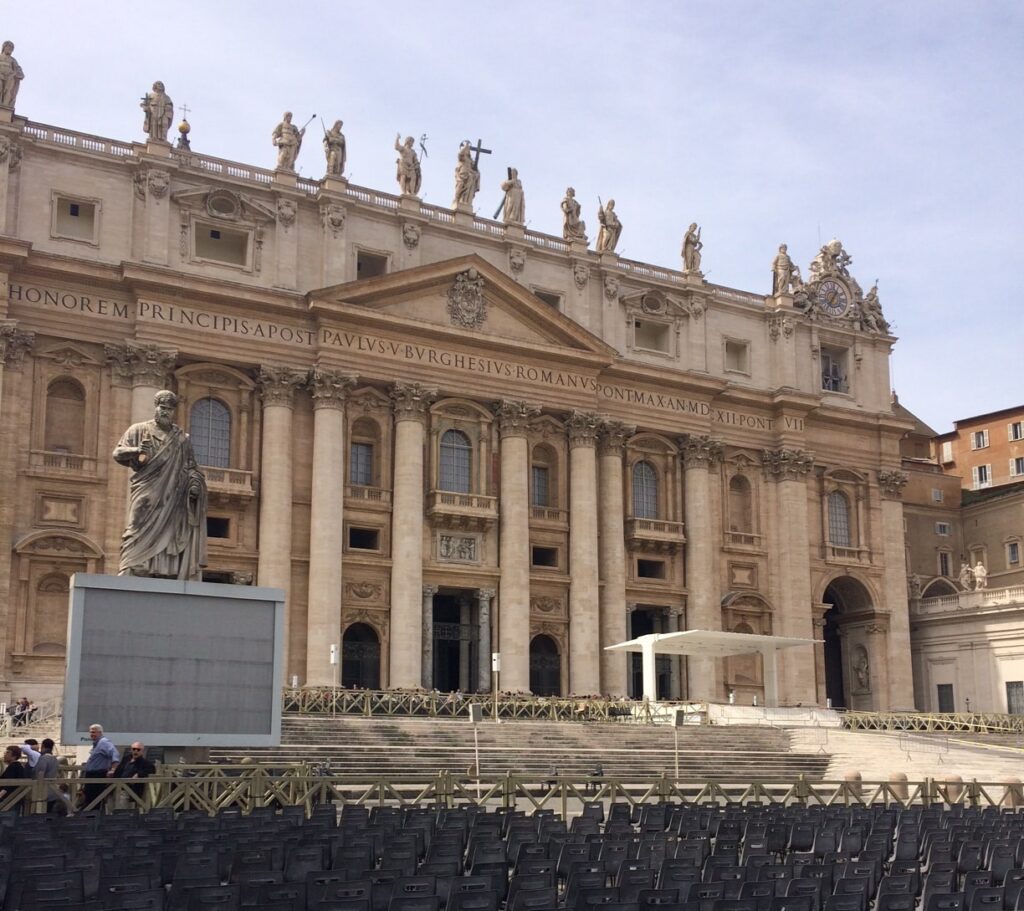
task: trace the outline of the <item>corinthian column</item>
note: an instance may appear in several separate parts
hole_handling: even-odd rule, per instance
[[[289,645],[291,605],[288,595],[291,581],[292,530],[292,433],[293,399],[295,390],[306,381],[307,371],[295,368],[275,366],[260,369],[259,384],[263,403],[260,478],[258,562],[257,576],[259,585],[283,589],[285,593],[285,621],[284,658],[285,678],[289,676]]]
[[[570,452],[570,567],[569,622],[570,626],[569,688],[571,693],[591,694],[600,692],[600,643],[596,453],[595,447],[600,421],[596,414],[574,411],[568,421]]]
[[[715,570],[715,555],[718,539],[713,521],[710,469],[721,460],[722,444],[705,436],[689,435],[680,439],[684,468],[686,540],[686,578],[688,594],[687,613],[690,628],[706,630],[721,630],[721,619],[719,585]],[[689,698],[700,701],[716,699],[719,694],[717,664],[714,658],[689,658]]]
[[[903,520],[902,489],[909,477],[899,470],[882,470],[877,473],[881,495],[884,605],[889,611],[887,655],[888,702],[878,707],[887,710],[913,709],[914,701],[909,628],[909,608],[907,602]]]
[[[132,382],[131,422],[135,423],[152,419],[154,411],[154,397],[156,393],[168,387],[168,376],[173,369],[177,358],[177,351],[172,349],[163,349],[156,345],[127,343],[126,350]]]
[[[627,618],[625,607],[626,578],[624,536],[623,459],[626,439],[635,433],[635,429],[616,421],[605,421],[601,428],[599,438],[599,480],[600,496],[599,511],[600,533],[599,543],[601,586],[599,595],[600,607],[600,637],[601,693],[614,696],[628,695],[627,653],[603,651],[606,647],[628,639]]]
[[[478,692],[489,692],[491,688],[491,660],[492,648],[490,615],[491,611],[491,603],[495,594],[494,589],[479,589],[477,593],[479,638],[478,645],[478,675],[477,688]]]
[[[762,461],[766,476],[775,483],[776,491],[777,540],[775,549],[779,591],[785,600],[776,612],[779,628],[775,633],[785,636],[813,638],[817,606],[812,604],[811,596],[807,493],[807,478],[813,466],[814,454],[803,450],[783,449],[762,452]],[[780,659],[783,687],[780,697],[783,701],[813,704],[817,701],[814,646],[787,649]]]
[[[341,621],[345,439],[345,402],[357,378],[316,366],[309,377],[314,409],[314,428],[310,530],[307,620],[306,684],[318,686],[331,685],[334,681],[334,669],[330,663],[330,644],[340,645]]]
[[[395,462],[393,488],[390,635],[390,687],[414,688],[422,683],[423,642],[423,576],[424,444],[427,409],[436,396],[436,390],[424,388],[419,384],[395,384],[391,391],[395,417]]]
[[[500,687],[507,691],[529,691],[529,646],[530,624],[529,587],[530,564],[528,487],[529,459],[527,435],[529,424],[540,409],[522,402],[504,400],[495,407],[501,438],[500,511],[500,544],[499,548],[500,578],[497,623],[501,668]]]
[[[0,324],[0,415],[2,415],[4,370],[7,365],[16,366],[20,365],[25,353],[30,350],[34,343],[35,336],[34,332],[18,329],[14,320],[2,320]]]

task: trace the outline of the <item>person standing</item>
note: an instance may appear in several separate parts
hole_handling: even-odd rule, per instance
[[[0,777],[5,785],[12,781],[20,781],[29,777],[27,767],[20,761],[22,753],[20,745],[15,744],[8,746],[5,750],[3,758],[5,765]],[[0,801],[5,800],[12,789],[4,787],[0,789]]]
[[[58,786],[57,779],[59,775],[59,762],[53,753],[54,747],[54,741],[50,738],[44,738],[41,744],[39,753],[37,754],[32,777],[47,782],[45,801],[47,814],[54,815],[62,815],[67,812],[66,803]]]
[[[154,763],[145,756],[145,746],[142,742],[136,741],[131,744],[128,753],[117,766],[114,777],[125,779],[146,779],[156,772]],[[137,797],[142,798],[144,791],[144,785],[139,784],[130,786]]]
[[[102,726],[98,724],[92,724],[89,729],[89,735],[93,745],[82,771],[82,777],[92,779],[105,779],[113,773],[112,767],[119,761],[120,756],[115,746],[104,734]],[[90,805],[100,797],[105,787],[103,783],[82,785],[85,799],[85,806]]]

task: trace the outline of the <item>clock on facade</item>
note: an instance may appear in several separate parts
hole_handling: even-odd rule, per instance
[[[820,283],[817,294],[817,302],[821,310],[829,316],[837,317],[841,316],[846,312],[849,302],[848,294],[844,286],[835,280],[827,279]]]

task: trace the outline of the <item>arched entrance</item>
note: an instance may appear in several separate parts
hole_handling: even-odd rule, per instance
[[[958,595],[958,592],[951,582],[944,578],[939,577],[926,585],[922,592],[922,598],[929,598]]]
[[[343,636],[342,645],[342,657],[341,680],[342,686],[349,688],[380,689],[380,643],[377,633],[370,625],[363,623],[354,623],[347,628]]]
[[[872,598],[863,583],[851,576],[839,576],[832,580],[826,588],[822,600],[831,607],[824,613],[823,641],[825,694],[835,708],[868,708],[872,702],[872,689],[879,691],[868,657],[869,652],[865,637],[865,627],[870,625],[874,615]]]
[[[556,642],[549,635],[539,634],[531,640],[529,653],[530,673],[530,690],[534,695],[545,696],[561,696],[561,662]]]

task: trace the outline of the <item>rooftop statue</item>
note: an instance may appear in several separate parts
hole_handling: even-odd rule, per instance
[[[606,205],[599,206],[598,219],[601,225],[596,242],[596,249],[598,253],[609,252],[614,252],[622,230],[622,224],[614,210],[615,204],[614,199],[610,199]]]
[[[702,244],[701,237],[701,230],[696,223],[691,223],[684,237],[682,246],[683,272],[688,273],[700,273]]]
[[[189,437],[172,420],[179,399],[173,392],[165,390],[155,394],[155,418],[129,426],[113,451],[114,461],[133,469],[130,485],[127,526],[122,537],[119,575],[148,576],[190,580],[199,579],[202,566],[206,563],[206,529],[207,491],[205,478],[197,464]]]
[[[480,173],[473,159],[469,141],[460,144],[455,172],[455,192],[453,204],[453,208],[464,207],[471,208],[476,194],[480,186]]]
[[[849,266],[852,262],[852,257],[847,253],[838,239],[833,239],[822,247],[809,268],[812,281],[828,276],[838,275],[849,278]]]
[[[878,286],[876,282],[865,296],[861,304],[861,318],[863,326],[870,331],[882,333],[888,333],[890,328],[889,323],[884,319],[878,296]]]
[[[339,177],[343,176],[346,162],[346,141],[341,129],[344,121],[336,120],[330,130],[325,130],[323,142],[326,159],[326,172],[327,176]]]
[[[566,241],[587,243],[586,228],[585,223],[580,219],[581,207],[575,196],[575,188],[569,187],[561,204],[561,208],[563,212],[563,236]]]
[[[523,187],[516,168],[508,168],[508,179],[501,183],[501,188],[505,194],[502,206],[502,216],[505,224],[525,224],[525,199]]]
[[[14,48],[14,43],[8,40],[4,42],[0,51],[0,106],[14,109],[21,80],[24,78],[24,73],[17,61],[12,55]]]
[[[395,150],[399,152],[399,157],[396,162],[397,168],[396,178],[403,195],[418,195],[421,188],[422,178],[421,168],[419,159],[413,147],[414,141],[413,136],[408,136],[402,143],[400,134],[397,134],[395,142]]]
[[[788,248],[786,244],[780,244],[777,254],[772,263],[773,281],[773,295],[788,294],[794,279],[794,265],[787,252]]]
[[[165,142],[174,117],[173,103],[170,97],[166,94],[163,82],[159,80],[153,83],[152,90],[141,98],[140,106],[145,112],[143,129],[150,139],[154,141]]]
[[[305,128],[299,129],[292,122],[292,112],[285,112],[282,120],[274,129],[272,133],[272,141],[278,150],[276,169],[284,171],[294,171],[297,157],[301,149]]]

